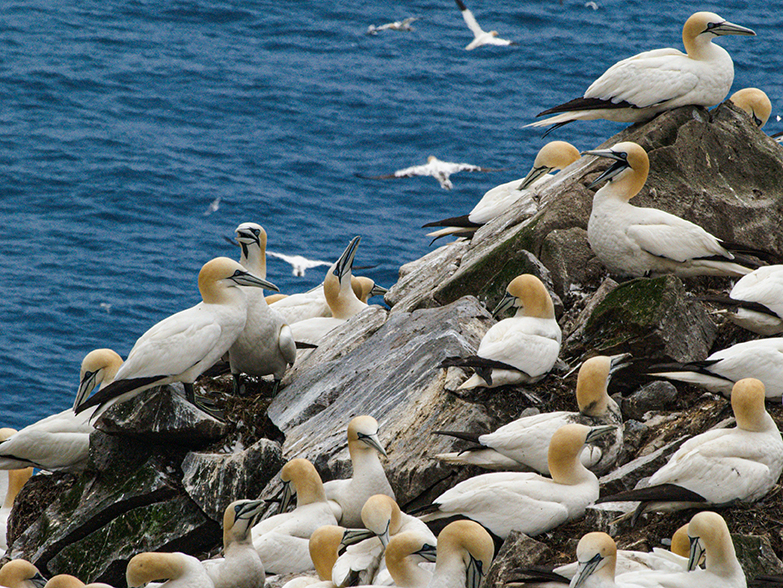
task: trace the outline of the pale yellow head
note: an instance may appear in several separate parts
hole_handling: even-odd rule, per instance
[[[507,288],[508,295],[515,298],[514,306],[521,308],[525,316],[550,319],[555,317],[553,301],[542,281],[535,276],[530,274],[522,274],[511,281]]]
[[[143,552],[131,558],[126,569],[126,580],[129,588],[137,588],[153,581],[161,581],[178,579],[184,572],[182,553]]]
[[[585,361],[579,369],[577,380],[576,395],[580,413],[594,417],[602,416],[606,414],[609,398],[607,391],[608,381],[611,369],[611,358],[606,356],[596,356]]]
[[[706,56],[707,47],[715,36],[728,35],[756,35],[753,31],[727,21],[715,13],[709,12],[697,12],[689,17],[684,25],[682,35],[684,46],[689,57],[693,59],[700,59]]]
[[[616,567],[617,551],[615,542],[608,534],[601,532],[592,532],[583,536],[578,543],[576,551],[578,564],[577,572],[570,586],[576,587],[584,585],[589,577],[594,575],[598,578],[603,578],[594,585],[614,584],[614,576]]]
[[[549,168],[547,170],[562,169],[581,158],[580,152],[574,146],[567,142],[563,141],[551,141],[542,147],[539,151],[534,162],[534,168]]]
[[[332,569],[338,557],[338,552],[345,530],[341,527],[333,525],[324,525],[316,529],[312,534],[309,541],[309,552],[319,578],[323,581],[331,581],[332,577]]]
[[[441,566],[450,565],[456,559],[461,559],[467,569],[478,569],[482,576],[486,575],[492,562],[494,554],[494,544],[488,532],[480,524],[467,520],[459,520],[451,523],[444,528],[438,536],[436,570]]]
[[[244,267],[234,260],[224,257],[219,257],[209,261],[201,268],[198,278],[198,287],[204,302],[211,304],[221,304],[235,300],[237,295],[243,296],[238,290],[238,286],[245,286],[267,288],[277,291],[279,289],[275,285],[257,276],[250,274]],[[238,294],[230,293],[231,290]]]
[[[409,532],[400,533],[391,538],[384,552],[387,568],[396,586],[418,586],[425,585],[431,574],[417,565],[421,561],[433,561],[433,546],[428,544],[426,539],[421,533]]]
[[[703,546],[706,560],[706,569],[714,571],[725,566],[733,567],[736,562],[736,554],[729,530],[723,517],[714,512],[704,511],[694,515],[688,525],[688,536],[692,539],[698,538]],[[694,549],[692,548],[691,556],[694,557]],[[700,549],[695,556],[700,555]]]
[[[762,382],[754,378],[746,378],[736,382],[733,387],[731,395],[731,403],[738,428],[749,431],[760,431],[765,430],[770,418],[766,412],[765,403],[765,388]]]
[[[591,427],[579,424],[568,424],[559,428],[551,438],[548,450],[548,466],[552,479],[559,484],[575,485],[595,476],[584,467],[579,458],[582,448],[586,442],[590,442],[597,438],[610,433],[616,430],[616,426],[606,425]]]
[[[240,263],[249,271],[262,278],[266,278],[266,256],[267,234],[261,225],[253,222],[246,222],[239,225],[235,230],[237,242],[239,243],[241,250],[241,254]]]
[[[689,556],[690,550],[690,541],[688,537],[688,523],[678,528],[672,536],[670,551],[675,554],[686,558]]]
[[[223,540],[224,548],[226,548],[232,543],[248,543],[251,539],[251,535],[250,530],[255,524],[264,506],[264,501],[260,500],[256,500],[242,499],[231,503],[227,506],[224,512],[223,523]]]
[[[23,588],[29,585],[28,581],[33,579],[44,580],[37,568],[31,563],[22,559],[15,559],[3,565],[0,569],[0,586],[8,588]]]
[[[122,358],[113,350],[106,348],[102,348],[91,351],[87,354],[82,361],[80,373],[80,381],[83,381],[87,373],[95,373],[95,378],[94,386],[100,384],[102,387],[112,382],[117,372],[123,363]]]
[[[280,476],[282,481],[292,484],[296,491],[297,499],[297,507],[316,502],[326,501],[326,499],[322,481],[317,471],[311,462],[303,458],[295,458],[286,463],[281,470]]]
[[[362,415],[351,420],[348,426],[347,433],[349,452],[353,456],[355,452],[376,451],[384,456],[388,455],[382,445],[378,436],[379,426],[375,418],[368,415]]]
[[[47,581],[44,588],[84,588],[85,584],[77,578],[68,574],[60,574],[54,576]]]
[[[733,103],[738,107],[748,113],[759,128],[763,127],[769,119],[771,112],[771,103],[766,93],[757,88],[744,88],[734,93],[729,99]]]
[[[384,545],[388,543],[390,536],[395,534],[399,529],[401,525],[401,511],[396,501],[388,496],[379,494],[370,497],[365,503],[361,511],[361,518],[366,528],[372,531],[381,538]]]

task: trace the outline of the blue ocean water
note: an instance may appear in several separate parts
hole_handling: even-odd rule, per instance
[[[472,38],[452,0],[413,0],[389,4],[366,0],[333,3],[196,0],[87,0],[78,3],[6,0],[0,13],[0,164],[2,171],[0,282],[0,424],[18,428],[72,404],[81,358],[94,347],[111,347],[125,356],[138,336],[158,320],[200,301],[195,279],[201,264],[218,255],[238,256],[238,250],[224,241],[240,222],[255,221],[267,228],[270,250],[333,261],[355,234],[363,236],[356,264],[376,266],[364,272],[386,287],[396,281],[398,266],[430,251],[422,223],[467,212],[488,188],[526,174],[542,141],[541,131],[523,127],[541,110],[579,96],[610,64],[643,50],[667,46],[681,48],[681,24],[696,10],[710,10],[757,32],[757,37],[727,37],[718,41],[735,58],[734,90],[752,85],[765,89],[774,104],[769,133],[781,130],[775,119],[781,99],[781,13],[773,4],[732,0],[696,4],[673,0],[641,3],[618,0],[558,1],[471,0],[468,4],[481,25],[519,43],[517,47],[485,47],[469,52],[462,49]],[[452,191],[443,191],[432,178],[385,181],[359,179],[353,173],[380,174],[424,162],[428,155],[506,170],[490,174],[458,174]],[[571,124],[552,135],[589,150],[623,127],[613,122]],[[287,264],[270,258],[267,277],[287,293],[308,289],[322,280],[324,269],[309,270],[304,278],[293,277]],[[414,31],[366,35],[367,26],[418,16]]]

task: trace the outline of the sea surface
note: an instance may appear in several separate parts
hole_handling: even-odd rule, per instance
[[[18,428],[72,405],[82,357],[96,347],[112,347],[124,357],[141,334],[156,322],[200,301],[195,279],[202,264],[219,255],[238,257],[238,248],[225,241],[242,221],[260,222],[268,232],[270,250],[333,262],[354,235],[362,237],[356,264],[373,267],[362,272],[388,288],[396,281],[399,266],[431,250],[422,223],[467,213],[488,188],[525,175],[544,140],[539,129],[524,128],[542,110],[581,95],[590,83],[614,62],[644,50],[668,46],[682,49],[681,26],[691,13],[708,9],[757,32],[757,37],[722,37],[718,42],[735,58],[734,90],[753,85],[766,90],[774,105],[768,132],[778,132],[782,84],[783,11],[774,3],[727,0],[696,3],[679,1],[573,0],[467,0],[479,23],[520,45],[464,50],[471,37],[453,0],[289,2],[137,0],[3,1],[0,20],[0,425]],[[467,162],[505,171],[453,175],[454,190],[442,190],[434,179],[366,180],[353,174],[381,174],[424,162],[430,153],[444,160]],[[614,122],[579,122],[560,129],[551,136],[590,150],[624,127]],[[322,281],[326,268],[309,269],[304,277],[295,277],[286,263],[270,258],[267,276],[287,294],[308,289]],[[367,27],[416,16],[413,32],[387,31],[367,36]]]

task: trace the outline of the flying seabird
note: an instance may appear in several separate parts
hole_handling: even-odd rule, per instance
[[[729,100],[738,107],[746,112],[751,116],[753,121],[759,128],[763,128],[769,118],[771,111],[771,103],[766,93],[759,89],[755,88],[745,88],[736,92],[730,96]]]
[[[411,31],[415,30],[410,24],[420,19],[420,17],[408,17],[401,21],[390,22],[382,25],[369,25],[366,34],[371,35],[375,35],[379,32],[386,30],[403,31]]]
[[[436,564],[434,573],[427,588],[479,588],[483,578],[487,575],[494,556],[494,544],[490,535],[478,523],[462,520],[453,522],[443,528],[438,537]]]
[[[166,580],[160,588],[214,588],[213,583],[201,562],[194,557],[183,553],[143,552],[132,557],[126,569],[126,580],[129,588],[142,588],[150,582],[157,580]]]
[[[504,297],[493,312],[495,316],[510,308],[517,308],[513,317],[502,320],[490,328],[484,336],[475,355],[467,358],[447,357],[439,367],[473,367],[476,373],[462,384],[458,389],[469,389],[477,387],[495,387],[513,384],[535,382],[543,378],[555,364],[560,350],[561,340],[561,330],[556,320],[552,300],[544,284],[536,277],[530,274],[522,274],[509,283]]]
[[[591,214],[588,221],[588,240],[593,251],[610,272],[616,275],[634,277],[672,273],[684,277],[702,275],[741,276],[750,273],[751,269],[735,262],[735,255],[722,245],[722,241],[695,224],[659,209],[635,207],[628,202],[644,187],[649,171],[649,158],[642,147],[632,142],[620,142],[609,149],[589,151],[584,153],[614,160],[614,164],[592,182],[591,187],[604,180],[608,182],[594,194]]]
[[[504,39],[498,37],[498,32],[494,30],[486,32],[482,29],[471,12],[461,0],[455,0],[458,7],[466,24],[475,37],[465,48],[465,50],[472,50],[478,47],[486,45],[504,46],[517,45],[517,43]]]
[[[386,179],[405,178],[417,176],[431,176],[437,179],[443,189],[449,190],[453,188],[453,184],[448,177],[452,174],[465,171],[470,172],[495,172],[500,170],[496,169],[486,168],[470,164],[441,161],[431,154],[427,160],[426,164],[411,167],[399,170],[391,174],[373,176],[369,176],[361,174],[354,174],[358,177],[365,179]]]
[[[445,219],[425,224],[424,227],[434,227],[439,226],[447,227],[427,234],[435,239],[452,234],[459,237],[471,237],[477,229],[500,215],[512,206],[525,209],[519,213],[526,218],[536,213],[538,208],[538,197],[534,190],[552,178],[551,171],[564,168],[580,158],[580,152],[572,145],[563,141],[552,141],[543,146],[536,157],[532,168],[525,178],[515,180],[497,186],[486,192],[482,198],[467,215]]]
[[[689,17],[684,26],[682,36],[686,54],[671,48],[648,51],[620,61],[611,67],[587,89],[584,96],[542,112],[536,116],[556,115],[527,125],[537,127],[552,125],[561,126],[575,120],[603,119],[621,122],[645,121],[664,111],[687,105],[714,106],[724,99],[730,90],[734,76],[733,62],[728,52],[711,41],[716,37],[723,35],[756,35],[752,30],[728,22],[716,14],[708,12],[698,12]]]
[[[330,266],[331,262],[309,259],[300,255],[288,255],[267,250],[266,254],[270,256],[284,261],[292,266],[292,275],[299,277],[303,277],[307,269],[323,266]]]

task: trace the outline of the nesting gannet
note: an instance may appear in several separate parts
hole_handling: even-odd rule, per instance
[[[736,282],[728,297],[706,297],[711,301],[720,303],[726,307],[725,314],[734,323],[753,332],[766,336],[770,336],[783,333],[783,265],[771,265],[761,267],[746,275]]]
[[[284,584],[282,588],[336,588],[336,584],[332,580],[332,573],[333,567],[343,546],[342,542],[345,533],[350,532],[342,527],[334,525],[322,525],[311,534],[308,545],[310,554],[317,576],[299,576]]]
[[[766,410],[763,383],[753,378],[745,378],[735,383],[731,396],[732,407],[737,424],[736,428],[711,430],[687,440],[671,457],[668,462],[651,476],[647,487],[604,497],[598,502],[627,501],[641,501],[636,512],[636,517],[647,508],[655,510],[670,510],[742,502],[754,502],[765,496],[776,484],[783,470],[783,441],[777,426]]]
[[[684,363],[664,364],[650,367],[650,374],[656,376],[703,386],[709,390],[729,396],[735,383],[744,377],[752,377],[761,381],[765,388],[767,398],[781,398],[783,394],[783,337],[774,337],[743,342],[713,353],[704,360]]]
[[[755,88],[744,88],[731,95],[729,99],[735,105],[749,114],[756,125],[761,129],[765,125],[771,113],[771,103],[766,93],[759,89]]]
[[[387,30],[402,31],[411,31],[415,30],[410,24],[420,19],[420,17],[408,17],[401,21],[396,21],[380,25],[369,25],[366,34],[371,35],[375,35],[379,32]]]
[[[288,366],[294,363],[296,356],[296,347],[291,330],[282,315],[270,308],[265,299],[263,290],[259,288],[251,288],[244,291],[247,302],[247,317],[244,327],[229,349],[229,363],[233,377],[235,394],[240,392],[240,373],[255,376],[273,375],[274,380],[273,394],[276,394],[280,382]],[[237,240],[240,244],[241,252],[240,264],[253,275],[265,277],[266,271],[265,255],[267,236],[263,228],[255,223],[242,223],[236,229]]]
[[[498,472],[479,475],[462,482],[440,495],[434,502],[437,511],[423,516],[422,520],[429,521],[456,515],[462,515],[483,525],[500,538],[504,540],[513,529],[535,536],[583,515],[586,507],[597,499],[599,494],[597,477],[580,463],[579,456],[585,443],[614,430],[614,426],[608,425],[591,428],[581,424],[568,424],[555,431],[549,444],[548,463],[551,479],[535,473],[519,472]]]
[[[440,160],[431,154],[427,159],[427,163],[422,165],[414,166],[402,169],[390,174],[374,176],[369,176],[361,174],[354,174],[358,177],[365,179],[386,179],[407,178],[417,176],[431,176],[437,179],[443,189],[451,190],[453,185],[449,178],[451,174],[465,171],[470,172],[493,172],[498,170],[465,163],[460,163],[448,162]]]
[[[171,553],[151,552],[145,552],[136,555],[130,560],[126,569],[126,580],[129,588],[141,588],[150,582],[157,580],[165,580],[162,586],[168,588],[214,588],[213,583],[201,562],[194,557],[180,552]]]
[[[428,588],[478,588],[484,576],[488,573],[494,554],[494,546],[491,536],[479,525],[471,521],[455,521],[444,527],[438,537],[436,567]]]
[[[426,536],[416,531],[406,531],[394,535],[386,546],[385,557],[387,569],[395,585],[399,588],[427,588],[433,573],[418,564],[428,562],[435,562],[437,557],[436,544],[430,542]]]
[[[207,262],[199,272],[198,285],[203,301],[193,307],[175,314],[156,324],[137,340],[112,383],[82,402],[76,409],[77,414],[92,406],[99,406],[93,416],[98,415],[110,405],[127,400],[149,388],[174,382],[183,382],[189,402],[197,406],[192,382],[227,352],[244,328],[247,317],[247,299],[239,286],[249,286],[279,290],[274,284],[250,274],[238,263],[223,256]]]
[[[494,30],[486,32],[482,29],[471,12],[461,0],[455,0],[458,7],[466,24],[475,37],[465,48],[465,50],[472,50],[478,47],[486,45],[504,46],[517,45],[517,43],[504,39],[498,37],[498,32]]]
[[[46,584],[46,580],[35,566],[31,563],[23,559],[14,559],[4,564],[0,569],[0,586],[7,588],[42,588]]]
[[[303,277],[307,269],[323,266],[330,266],[332,262],[309,259],[300,255],[288,255],[271,251],[266,251],[266,254],[272,257],[280,259],[284,261],[292,266],[292,275],[299,277]]]
[[[90,423],[94,410],[88,410],[78,415],[70,408],[57,414],[48,416],[24,428],[0,443],[0,469],[13,469],[31,466],[50,471],[78,472],[85,468],[89,454],[89,435],[95,430]],[[111,383],[123,362],[120,356],[110,349],[96,349],[87,354],[81,363],[80,380],[75,403],[82,402],[99,383],[102,389]]]
[[[467,358],[451,357],[445,359],[439,367],[471,367],[477,372],[461,385],[458,389],[469,389],[477,387],[495,387],[512,384],[536,382],[545,376],[554,365],[559,354],[562,334],[554,314],[554,306],[545,285],[536,276],[524,274],[517,277],[509,283],[504,297],[492,313],[496,316],[508,308],[517,308],[515,316],[502,320],[490,328],[484,336],[475,355]]]
[[[756,35],[752,30],[733,24],[711,12],[698,12],[689,17],[684,26],[682,36],[686,54],[671,48],[648,51],[620,61],[611,67],[587,89],[584,96],[542,112],[537,116],[556,115],[533,123],[528,126],[562,125],[575,120],[605,119],[621,122],[634,122],[647,120],[661,112],[687,105],[714,106],[723,100],[729,92],[734,77],[733,62],[727,51],[711,42],[718,35]]]
[[[0,474],[5,476],[7,480],[4,480],[5,494],[4,500],[0,509],[0,557],[4,553],[7,548],[7,539],[6,532],[8,519],[16,497],[23,486],[32,475],[33,471],[33,467],[28,467],[21,469],[13,469],[8,471],[7,474]],[[0,428],[0,440],[6,440],[12,435],[18,433],[14,429],[8,428]]]
[[[352,276],[351,283],[352,288],[357,298],[366,304],[371,297],[378,296],[382,296],[388,292],[388,289],[378,285],[370,278],[362,276]]]
[[[594,185],[605,179],[607,183],[594,194],[591,214],[588,223],[588,240],[593,251],[610,272],[622,276],[640,276],[673,273],[680,276],[711,275],[743,276],[753,270],[732,261],[736,256],[722,246],[721,241],[697,225],[674,215],[657,209],[635,207],[628,202],[644,187],[649,171],[649,158],[642,147],[632,142],[621,142],[606,150],[587,151],[586,154],[613,159],[615,163],[590,185]]]
[[[345,527],[357,528],[362,526],[361,512],[366,501],[375,494],[384,494],[395,499],[394,493],[387,479],[378,455],[387,456],[378,436],[379,426],[377,422],[372,416],[362,415],[351,420],[347,429],[348,449],[353,468],[353,476],[349,479],[327,481],[323,486],[338,522]]]
[[[520,215],[526,218],[536,213],[538,208],[538,195],[533,191],[552,178],[551,171],[565,168],[581,157],[579,151],[572,145],[563,141],[552,141],[543,146],[536,157],[532,168],[525,178],[514,180],[490,189],[467,215],[445,219],[425,224],[424,227],[447,227],[427,234],[435,239],[449,235],[464,237],[471,237],[479,227],[499,216],[513,205],[517,205],[521,210]]]
[[[352,272],[352,266],[360,239],[359,235],[353,238],[347,247],[335,263],[329,268],[324,281],[324,294],[331,313],[331,317],[316,317],[296,322],[291,325],[294,341],[315,344],[330,331],[336,328],[358,313],[367,308],[367,304],[361,301],[354,292],[351,284]]]
[[[579,457],[585,466],[599,476],[613,467],[623,445],[622,417],[619,406],[608,394],[607,387],[613,371],[621,366],[621,361],[628,355],[618,355],[613,357],[599,356],[588,359],[580,368],[577,379],[576,396],[579,412],[560,411],[523,417],[501,427],[492,433],[481,435],[473,435],[465,433],[438,432],[475,442],[477,446],[460,452],[441,454],[435,457],[447,462],[477,465],[490,469],[536,471],[548,475],[547,452],[550,441],[555,431],[565,424],[577,423],[589,426],[616,425],[615,434],[601,437],[593,444],[586,445]]]
[[[250,531],[266,503],[261,500],[239,500],[231,503],[225,510],[223,520],[223,557],[202,562],[215,587],[216,588],[263,588],[265,580],[265,571],[262,561],[251,540]]]
[[[322,481],[314,466],[307,459],[297,458],[291,460],[282,468],[280,475],[284,488],[280,513],[259,522],[251,530],[253,544],[260,556],[267,573],[287,573],[302,572],[314,567],[309,552],[309,537],[321,525],[335,525],[336,521],[330,505],[327,501]],[[291,512],[284,512],[295,492],[296,498],[296,508]]]

